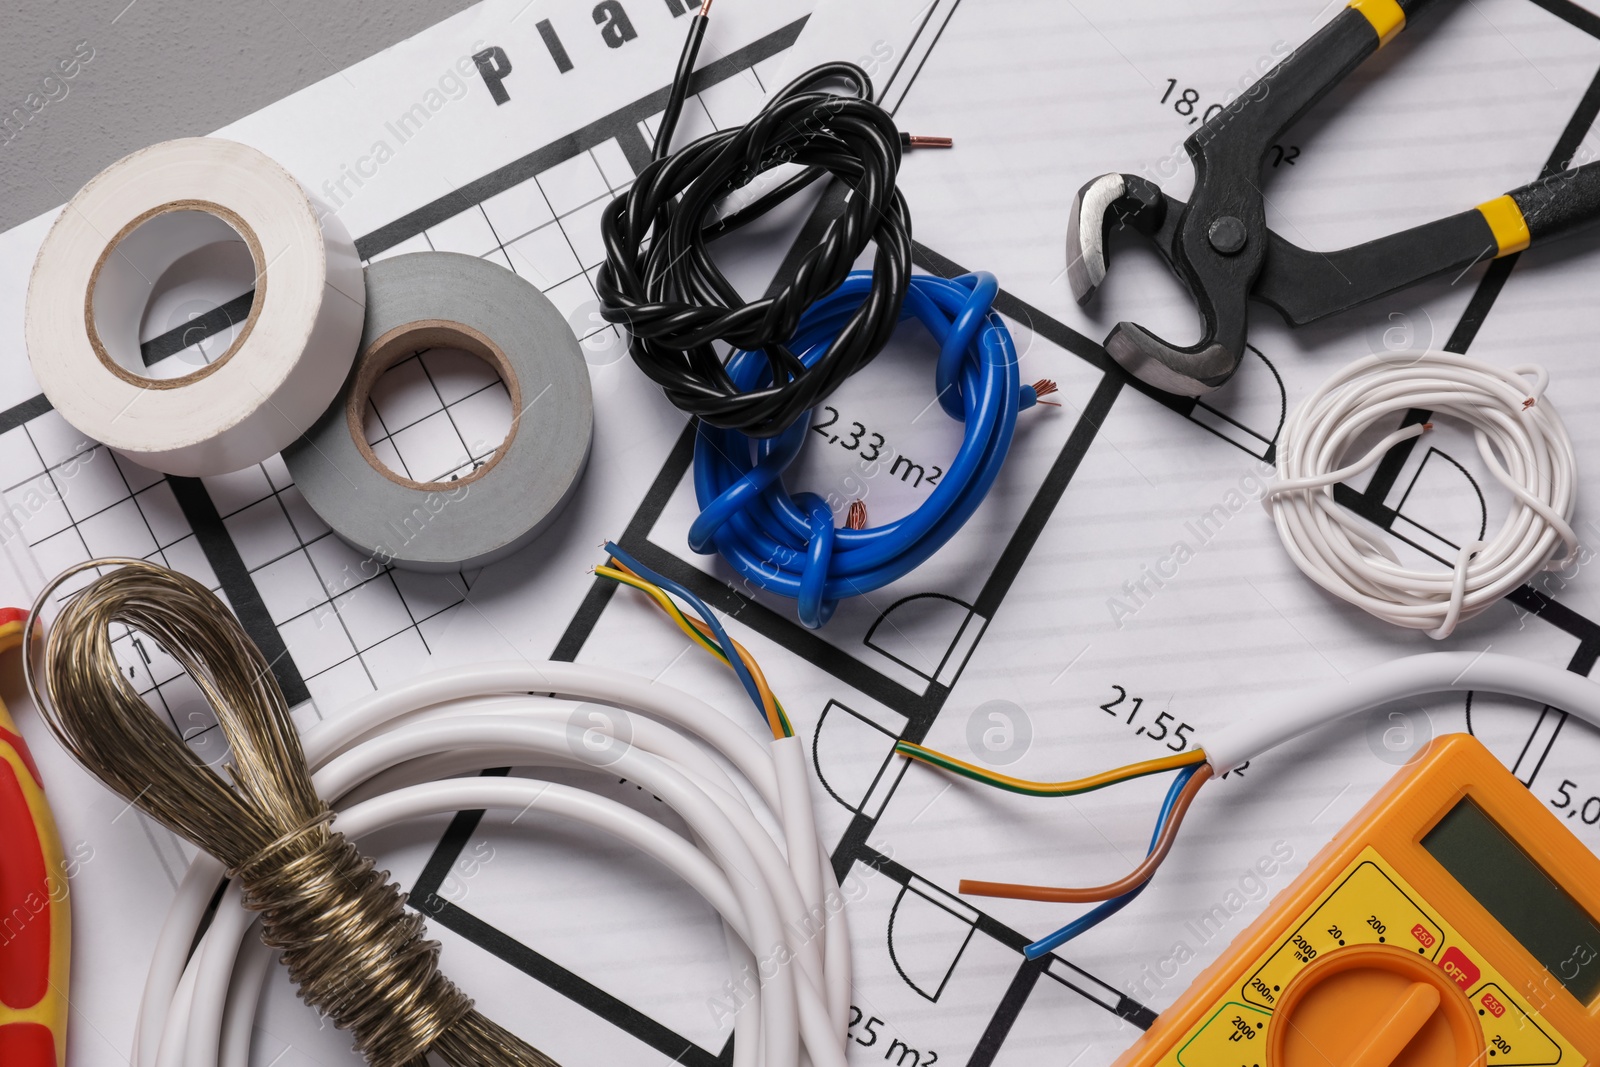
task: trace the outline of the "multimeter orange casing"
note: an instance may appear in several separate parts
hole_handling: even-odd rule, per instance
[[[1345,949],[1412,956],[1438,967],[1449,998],[1463,994],[1484,1034],[1473,1059],[1482,1067],[1574,1067],[1600,1060],[1600,995],[1583,1004],[1422,845],[1422,839],[1465,800],[1469,800],[1590,918],[1600,917],[1600,861],[1472,736],[1458,733],[1438,738],[1401,770],[1268,907],[1117,1062],[1115,1067],[1275,1067],[1267,1048],[1279,1049],[1285,1035],[1268,1029],[1297,976]],[[1349,1062],[1375,1063],[1368,1048]],[[1363,1018],[1349,1020],[1353,1028],[1370,1024]],[[1381,1062],[1409,1063],[1404,1055]],[[1279,1030],[1294,1031],[1284,1016]]]
[[[66,881],[68,869],[35,763],[4,705],[0,703],[0,1067],[65,1067],[65,1034],[68,1018],[68,973],[70,958],[70,920]],[[0,653],[18,646],[23,639],[25,611],[0,608]]]

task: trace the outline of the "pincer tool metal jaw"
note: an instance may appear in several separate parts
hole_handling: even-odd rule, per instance
[[[1106,276],[1108,260],[1107,246],[1113,227],[1130,229],[1150,240],[1192,295],[1203,326],[1201,341],[1186,347],[1175,346],[1134,322],[1117,322],[1104,342],[1108,353],[1129,373],[1153,386],[1179,395],[1200,396],[1225,383],[1234,373],[1245,344],[1246,316],[1244,293],[1231,300],[1229,288],[1211,289],[1182,253],[1179,236],[1187,205],[1162,193],[1152,182],[1131,174],[1104,174],[1085,185],[1078,193],[1069,222],[1067,278],[1079,305],[1087,305]],[[1222,224],[1229,232],[1221,234],[1241,252],[1248,239],[1238,219]]]
[[[1191,294],[1201,323],[1201,339],[1188,346],[1176,346],[1134,322],[1118,322],[1104,341],[1108,353],[1129,373],[1156,388],[1179,395],[1202,396],[1225,384],[1237,370],[1245,349],[1250,298],[1274,308],[1296,327],[1394,292],[1442,271],[1463,271],[1478,261],[1518,253],[1534,241],[1571,232],[1600,218],[1600,162],[1548,175],[1464,212],[1339,251],[1317,253],[1292,244],[1267,228],[1261,184],[1265,158],[1288,127],[1420,12],[1440,0],[1353,0],[1308,40],[1192,134],[1184,145],[1195,167],[1194,194],[1188,203],[1173,199],[1148,180],[1129,174],[1105,174],[1083,185],[1075,198],[1067,234],[1068,281],[1080,305],[1087,305],[1107,276],[1107,244],[1113,229],[1129,229],[1148,239]]]

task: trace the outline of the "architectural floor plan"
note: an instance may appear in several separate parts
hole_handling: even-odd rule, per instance
[[[1078,186],[1103,171],[1140,172],[1181,197],[1192,175],[1181,143],[1201,120],[1339,9],[1285,0],[930,0],[879,37],[839,43],[837,55],[864,62],[903,129],[955,137],[954,151],[910,154],[903,172],[922,272],[995,272],[1026,380],[1055,380],[1061,407],[1025,412],[1004,474],[969,525],[921,569],[806,631],[787,602],[747,589],[715,558],[690,553],[692,429],[630,365],[624,339],[598,316],[599,214],[646,163],[686,10],[673,0],[601,5],[543,1],[481,6],[221,132],[271,152],[350,221],[363,260],[433,249],[484,256],[530,279],[568,316],[592,369],[598,437],[583,493],[538,549],[468,575],[354,574],[356,555],[311,514],[278,460],[220,479],[152,475],[74,433],[30,384],[17,295],[0,307],[7,556],[19,598],[66,564],[105,554],[151,557],[207,580],[236,610],[304,721],[427,665],[516,656],[609,664],[690,689],[743,716],[739,690],[628,593],[589,575],[606,536],[707,599],[760,659],[814,757],[817,814],[846,894],[855,953],[853,1064],[1108,1064],[1226,945],[1412,751],[1437,733],[1471,729],[1542,799],[1574,795],[1573,831],[1600,850],[1600,737],[1558,711],[1469,696],[1381,708],[1358,729],[1288,747],[1210,789],[1150,892],[1108,924],[1034,962],[1020,949],[1076,915],[1074,908],[958,896],[962,876],[1082,884],[1116,877],[1136,861],[1164,783],[1142,782],[1068,801],[1000,797],[893,755],[896,739],[914,740],[1027,777],[1056,778],[1202,743],[1206,732],[1299,688],[1434,645],[1325,598],[1287,562],[1260,502],[1286,412],[1335,368],[1373,350],[1433,346],[1505,363],[1543,363],[1584,468],[1600,438],[1600,375],[1594,368],[1600,247],[1591,235],[1474,267],[1300,332],[1254,307],[1248,360],[1234,382],[1204,402],[1165,395],[1122,376],[1098,342],[1118,318],[1192,332],[1182,290],[1132,241],[1096,307],[1077,308],[1064,282],[1066,215]],[[462,814],[384,838],[384,858],[445,945],[447,965],[487,1011],[565,1062],[711,1066],[729,1059],[730,1004],[719,925],[707,906],[644,859],[544,823]],[[1592,156],[1600,104],[1600,17],[1570,0],[1470,0],[1437,6],[1287,134],[1266,170],[1270,225],[1311,249],[1338,247],[1441,216]],[[961,429],[933,407],[927,340],[907,325],[884,355],[821,407],[795,483],[889,518],[911,509],[936,483]],[[1338,493],[1412,558],[1443,561],[1500,520],[1505,505],[1466,435],[1444,426]],[[374,403],[368,436],[406,470],[470,470],[479,428],[507,419],[503,390],[448,354],[425,353],[404,370],[419,388]],[[831,54],[806,28],[812,4],[723,1],[680,138],[743,121],[791,71],[790,53]],[[1600,533],[1579,504],[1580,562],[1521,589],[1441,647],[1518,653],[1589,675],[1600,655],[1600,602],[1587,566]],[[189,853],[151,824],[130,844],[127,815],[51,751],[64,830],[97,850],[81,876],[90,899],[125,894],[159,913]],[[139,982],[152,931],[106,930],[128,963],[81,990],[74,1063],[101,1063],[132,1040],[126,982]],[[143,338],[147,361],[200,358],[238,320],[249,293],[174,296]],[[356,1063],[276,978],[257,1034],[259,1063]],[[128,673],[195,746],[207,745],[210,715],[171,660],[133,633],[120,643]],[[493,44],[510,56],[504,108],[480,79],[430,110],[425,91],[464,54]],[[780,272],[796,218],[777,218],[729,251],[754,287]],[[48,219],[0,236],[0,277],[20,286]],[[831,425],[859,425],[883,442],[872,458],[839,446]],[[354,149],[376,137],[393,150],[381,167]],[[613,793],[648,811],[654,799],[621,780]],[[389,130],[415,100],[433,117]]]

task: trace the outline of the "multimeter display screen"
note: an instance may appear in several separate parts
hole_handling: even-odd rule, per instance
[[[1463,799],[1422,838],[1421,844],[1484,908],[1581,1002],[1588,1004],[1600,990],[1600,926],[1542,868],[1470,799]]]

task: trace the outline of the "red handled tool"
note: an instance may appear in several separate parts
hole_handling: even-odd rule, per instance
[[[65,1067],[65,1032],[68,1013],[68,971],[70,956],[70,922],[67,879],[68,867],[33,758],[4,705],[0,703],[0,1065],[7,1067]],[[27,612],[12,608],[0,608],[0,653],[21,644]]]

